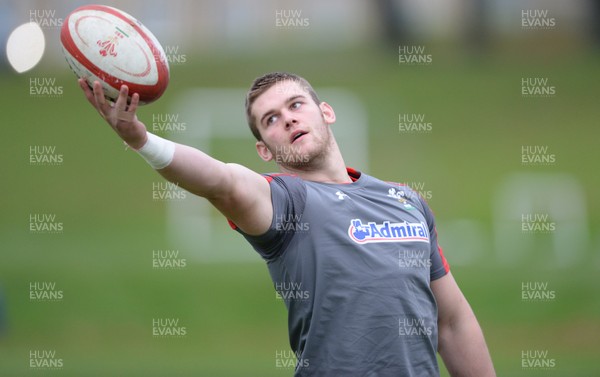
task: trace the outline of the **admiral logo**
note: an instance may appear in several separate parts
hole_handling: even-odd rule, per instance
[[[410,223],[406,222],[396,223],[392,223],[389,221],[385,221],[381,224],[370,222],[364,225],[360,219],[352,219],[348,230],[348,234],[353,241],[360,244],[379,242],[422,242],[429,243],[429,234],[425,223]]]

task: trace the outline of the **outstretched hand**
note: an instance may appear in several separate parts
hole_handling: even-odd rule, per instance
[[[90,103],[109,124],[118,135],[132,148],[137,150],[143,146],[147,140],[147,134],[145,125],[137,119],[136,112],[139,102],[139,95],[135,92],[131,97],[131,101],[128,106],[127,101],[129,88],[125,85],[121,86],[118,98],[115,103],[106,100],[101,84],[95,80],[93,84],[93,90],[89,88],[86,79],[80,78],[78,82],[86,97]]]

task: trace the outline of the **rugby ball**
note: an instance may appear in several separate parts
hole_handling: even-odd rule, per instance
[[[78,77],[85,78],[90,86],[97,80],[102,84],[106,98],[115,101],[123,84],[129,86],[129,94],[138,93],[140,97],[140,104],[146,104],[156,100],[164,93],[169,81],[169,68],[167,58],[161,45],[151,32],[132,16],[120,10],[105,5],[86,5],[76,9],[64,19],[60,35],[63,52],[70,67]]]

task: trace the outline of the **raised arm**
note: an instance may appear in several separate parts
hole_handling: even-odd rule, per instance
[[[242,230],[248,234],[257,235],[264,233],[270,226],[273,215],[269,184],[264,177],[240,165],[223,163],[194,148],[173,142],[174,150],[172,158],[165,166],[157,170],[163,177],[196,195],[206,198],[222,213]],[[128,86],[122,85],[117,101],[113,103],[106,100],[99,82],[94,82],[93,92],[88,86],[85,80],[80,79],[79,84],[88,100],[97,110],[124,142],[137,152],[148,143],[148,134],[145,125],[135,116],[140,96],[135,92],[131,97],[131,102],[127,106]]]

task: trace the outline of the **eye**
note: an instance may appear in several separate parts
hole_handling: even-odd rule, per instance
[[[266,120],[266,125],[270,125],[276,122],[278,118],[277,117],[276,115],[273,115],[269,116]]]
[[[293,103],[292,103],[290,107],[292,109],[297,109],[301,107],[302,103],[298,101]]]

